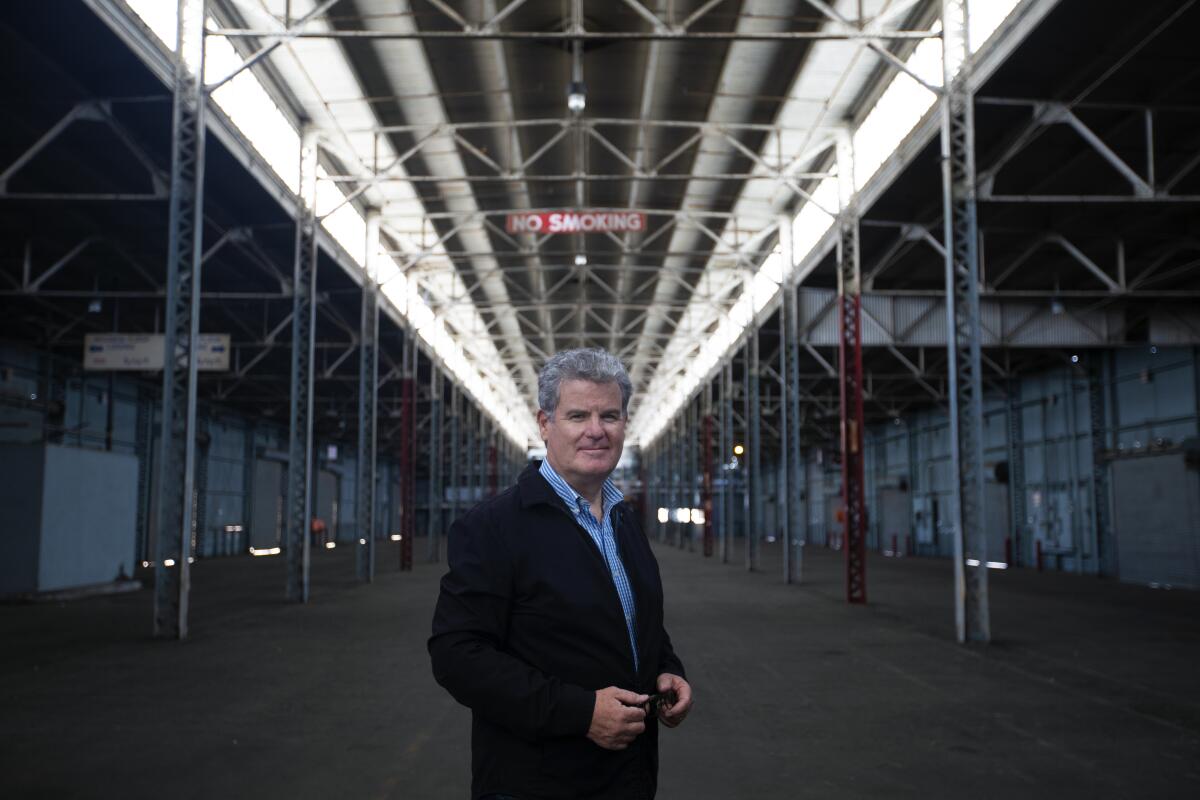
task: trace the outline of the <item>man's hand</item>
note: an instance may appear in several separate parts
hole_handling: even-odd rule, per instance
[[[611,686],[595,692],[595,702],[592,720],[587,734],[588,738],[600,747],[611,750],[623,750],[639,735],[645,730],[645,711],[640,706],[648,701],[648,696]]]
[[[664,703],[658,710],[658,718],[665,726],[673,728],[679,725],[686,717],[692,706],[692,691],[688,682],[681,677],[670,673],[661,673],[657,679],[657,692],[662,693],[674,691],[676,695],[676,702],[669,705]]]

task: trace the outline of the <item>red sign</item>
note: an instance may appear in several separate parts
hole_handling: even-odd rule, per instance
[[[514,213],[507,216],[506,229],[508,233],[558,234],[573,233],[601,233],[608,232],[619,233],[644,231],[646,227],[646,215],[640,212],[620,211],[564,211]]]

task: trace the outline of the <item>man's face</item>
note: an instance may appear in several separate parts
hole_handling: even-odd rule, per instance
[[[621,393],[617,382],[599,383],[583,380],[565,380],[560,384],[558,405],[552,420],[543,410],[538,412],[539,431],[547,446],[547,456],[552,466],[569,482],[574,478],[583,482],[602,481],[614,470],[622,452],[626,421],[622,412]]]

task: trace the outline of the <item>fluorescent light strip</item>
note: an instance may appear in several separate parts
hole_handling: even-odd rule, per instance
[[[513,415],[513,410],[526,408],[510,375],[489,371],[490,383],[468,359],[463,344],[456,340],[418,291],[400,271],[400,265],[391,258],[379,262],[378,277],[383,295],[443,361],[446,368],[495,419],[508,437],[522,447],[537,437],[531,417]],[[214,92],[212,98],[290,190],[297,193],[300,137],[251,70],[245,70]],[[360,267],[366,265],[366,222],[355,206],[348,203],[338,186],[328,181],[318,181],[316,209],[325,229]],[[174,49],[177,17],[175,3],[161,0],[126,0],[127,4],[168,48]],[[205,81],[214,82],[233,72],[243,61],[227,39],[209,36],[206,43]],[[459,330],[484,330],[483,322],[476,308],[459,305],[447,311]],[[499,356],[489,338],[479,336],[471,342],[477,364],[499,362]],[[465,286],[452,267],[442,296],[452,297],[465,295]],[[414,254],[422,250],[419,241],[400,242]],[[433,249],[431,256],[446,256],[442,246]],[[195,63],[196,52],[188,56],[189,63]],[[489,344],[492,352],[479,352]],[[308,9],[295,8],[297,15]],[[318,169],[318,175],[325,176],[324,169]],[[311,50],[316,41],[306,43]]]
[[[812,193],[813,201],[805,203],[792,221],[793,264],[785,265],[778,248],[768,256],[753,277],[750,290],[739,297],[694,358],[688,351],[688,333],[696,329],[700,313],[706,302],[691,301],[660,364],[687,363],[682,376],[660,367],[630,425],[630,439],[645,448],[657,438],[708,375],[727,355],[754,317],[774,300],[785,277],[791,277],[797,267],[806,260],[836,220],[821,208],[838,209],[837,177],[821,180]],[[896,70],[890,84],[853,135],[856,191],[861,191],[934,104],[938,98],[909,75]],[[971,5],[970,36],[973,54],[990,37],[1021,0],[994,0]],[[936,38],[922,40],[905,64],[930,85],[942,85],[942,41]]]

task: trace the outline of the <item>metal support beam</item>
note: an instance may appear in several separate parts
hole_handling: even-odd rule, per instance
[[[733,481],[736,473],[726,468],[730,461],[733,445],[733,392],[732,359],[723,366],[720,374],[720,415],[721,435],[720,462],[722,466],[723,481],[721,493],[721,521],[719,537],[719,552],[721,564],[728,563],[733,522]]]
[[[1089,400],[1092,467],[1091,481],[1096,561],[1100,566],[1101,574],[1110,575],[1115,573],[1115,562],[1110,547],[1112,540],[1109,477],[1109,430],[1117,430],[1116,420],[1108,424],[1105,397],[1103,354],[1097,353],[1089,373]]]
[[[448,441],[447,452],[449,460],[449,467],[448,484],[450,496],[448,514],[446,524],[451,524],[458,516],[461,510],[460,505],[460,483],[461,437],[462,427],[461,422],[462,394],[456,383],[451,383],[451,397],[448,430]]]
[[[300,196],[297,211],[293,273],[292,348],[290,380],[290,399],[287,492],[287,598],[302,603],[308,601],[311,552],[311,523],[313,468],[313,406],[317,260],[316,177],[318,150],[316,129],[306,128],[302,133],[299,167]]]
[[[465,437],[465,473],[463,481],[466,495],[466,508],[470,509],[478,502],[477,483],[479,472],[477,461],[477,447],[478,411],[472,403],[468,402],[465,409],[464,429]]]
[[[1021,401],[1019,380],[1010,380],[1008,388],[1007,420],[1008,434],[1008,479],[1010,510],[1010,541],[1009,550],[1010,566],[1019,566],[1025,561],[1026,491],[1024,426],[1023,421],[1024,411]]]
[[[662,543],[668,540],[673,510],[672,477],[673,471],[672,453],[668,437],[664,436],[659,443],[659,466],[660,470],[659,487],[660,503],[667,511],[667,518],[658,525],[658,541]]]
[[[413,567],[413,544],[415,536],[416,498],[415,464],[416,408],[415,384],[417,348],[411,335],[406,335],[403,342],[402,361],[403,377],[401,381],[401,419],[399,448],[400,496],[400,541],[399,570],[411,571]]]
[[[861,271],[859,252],[859,222],[854,202],[853,151],[849,134],[839,137],[837,149],[841,205],[837,223],[839,231],[838,251],[839,351],[838,370],[840,393],[842,472],[842,491],[847,578],[846,583],[847,602],[860,604],[867,602],[865,541],[866,535],[866,505],[864,463],[865,453],[864,443],[865,425],[863,397]]]
[[[713,452],[715,419],[713,413],[713,386],[711,381],[705,384],[703,392],[703,425],[701,454],[703,475],[701,508],[703,512],[703,537],[702,552],[705,557],[711,557],[714,552],[713,488],[714,484],[714,463]]]
[[[801,393],[799,384],[800,364],[800,333],[801,325],[798,286],[793,283],[785,287],[783,301],[787,319],[785,348],[787,363],[787,387],[783,400],[788,409],[788,427],[785,448],[788,477],[788,491],[787,498],[790,539],[788,579],[792,582],[802,582],[804,548],[807,544],[807,535],[804,472],[805,466],[801,435],[802,424],[801,409]]]
[[[682,409],[680,409],[673,420],[671,425],[672,435],[670,449],[672,464],[671,522],[669,543],[678,548],[682,535],[683,524],[679,516],[679,509],[683,507],[685,460],[685,452],[683,446],[684,437],[682,427]]]
[[[778,493],[781,511],[783,580],[785,584],[798,581],[800,561],[799,539],[797,535],[799,516],[799,484],[800,428],[799,407],[799,309],[796,284],[790,281],[784,286],[780,309],[780,384],[781,388],[780,423],[780,446],[783,485]],[[780,242],[785,264],[793,263],[793,247],[790,222],[780,221]]]
[[[701,473],[699,445],[700,413],[699,398],[695,398],[688,404],[685,421],[686,430],[687,478],[685,504],[689,511],[689,516],[684,528],[686,545],[689,552],[694,551],[696,526],[695,520],[690,517],[691,510],[699,507],[697,479]]]
[[[488,497],[495,497],[498,492],[498,460],[497,445],[499,434],[492,420],[488,417],[485,428],[485,438],[488,448],[488,464],[487,468],[488,492]]]
[[[673,501],[672,491],[672,470],[671,451],[668,437],[664,436],[658,443],[659,479],[659,505],[667,510],[667,517],[657,526],[657,540],[661,543],[667,540],[670,527]]]
[[[949,427],[952,462],[951,475],[955,475],[953,512],[955,573],[955,617],[958,642],[989,642],[990,638],[986,563],[988,555],[984,515],[983,404],[981,353],[981,321],[979,313],[979,276],[973,98],[968,87],[970,67],[968,0],[943,0],[944,60],[945,91],[942,101],[942,166],[946,264],[945,277],[947,300],[948,360]]]
[[[187,637],[190,581],[190,562],[193,552],[194,491],[196,443],[197,361],[193,356],[198,343],[203,237],[203,195],[205,132],[205,106],[202,81],[205,45],[202,30],[206,0],[178,0],[177,48],[175,61],[166,310],[164,323],[165,339],[159,461],[157,539],[153,560],[155,564],[154,633],[158,637],[182,639]],[[189,72],[184,55],[194,57],[195,72]]]
[[[378,259],[380,216],[373,210],[366,216],[366,265],[362,289],[359,351],[360,355],[358,397],[358,435],[356,488],[357,492],[356,514],[359,530],[356,564],[356,573],[359,580],[369,582],[373,580],[375,564],[377,456],[376,449],[379,353],[378,344],[379,322],[379,306],[376,264]]]
[[[341,29],[292,31],[287,37],[291,39],[393,40],[484,40],[566,42],[577,40],[603,42],[626,41],[693,41],[716,42],[751,41],[764,42],[834,41],[921,40],[932,38],[931,32],[916,30],[890,30],[873,33],[863,33],[851,30],[833,31],[682,31],[674,29],[631,31],[617,31],[501,30],[485,27],[468,30],[355,30]],[[280,32],[271,30],[223,28],[210,30],[209,35],[231,38],[249,38],[256,39],[278,36]]]
[[[763,514],[762,496],[763,492],[761,438],[760,377],[760,358],[759,331],[752,327],[746,346],[746,390],[744,400],[744,412],[747,431],[746,441],[747,487],[747,522],[745,534],[746,539],[745,564],[747,571],[757,571],[760,567],[760,549]]]
[[[431,365],[430,389],[429,465],[427,533],[427,563],[437,563],[440,559],[440,550],[443,522],[443,429],[443,391],[444,379],[436,363]]]

